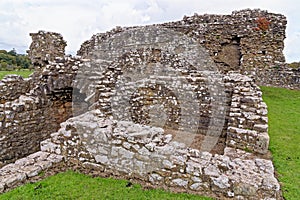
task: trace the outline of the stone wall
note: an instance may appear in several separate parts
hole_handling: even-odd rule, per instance
[[[255,79],[257,84],[262,86],[283,87],[281,88],[295,89],[300,90],[300,68],[297,69],[291,68],[286,65],[278,65],[265,69],[256,69],[248,74]]]
[[[190,17],[186,17],[182,20],[177,22],[172,22],[156,25],[156,26],[178,31],[196,39],[208,50],[210,55],[217,65],[219,70],[224,73],[231,71],[235,71],[247,75],[252,75],[259,85],[275,86],[295,89],[299,89],[299,74],[296,70],[286,67],[283,53],[286,24],[286,17],[280,14],[275,14],[260,10],[242,10],[240,11],[235,11],[230,15],[200,15],[196,14]],[[115,35],[131,29],[135,29],[137,27],[117,27],[109,32],[93,35],[91,39],[83,43],[77,54],[85,58],[89,58],[97,46],[107,39]]]
[[[260,89],[252,79],[240,74],[250,74],[261,85],[278,85],[293,88],[299,88],[299,71],[282,67],[274,69],[270,66],[283,66],[284,58],[282,53],[285,34],[286,20],[284,16],[259,10],[241,10],[228,15],[195,15],[176,22],[140,27],[116,28],[109,32],[95,35],[83,44],[78,52],[79,57],[65,56],[64,51],[66,43],[60,34],[42,31],[31,35],[33,40],[28,53],[35,68],[34,74],[27,80],[17,76],[8,76],[0,82],[0,92],[5,95],[0,97],[0,166],[7,164],[40,150],[39,142],[43,141],[40,148],[53,154],[62,155],[67,162],[76,162],[85,167],[117,175],[122,174],[129,178],[137,178],[154,187],[160,187],[223,198],[250,199],[280,198],[280,187],[274,176],[274,170],[271,161],[266,158],[269,144],[267,111]],[[7,190],[11,184],[0,182],[0,190]],[[18,160],[14,165],[20,168]]]
[[[227,127],[227,136],[226,140],[227,146],[253,152],[257,152],[262,154],[266,154],[268,150],[269,141],[268,130],[267,105],[263,102],[262,97],[262,93],[258,86],[253,82],[253,80],[246,76],[242,76],[238,74],[230,74],[229,77],[231,77],[230,82],[234,81],[229,116],[229,121]]]
[[[75,163],[87,170],[95,171],[134,180],[143,181],[143,185],[150,187],[155,187],[164,188],[168,190],[200,194],[219,198],[220,199],[228,198],[235,199],[280,199],[280,186],[274,175],[274,169],[271,161],[255,156],[255,154],[249,153],[226,146],[224,150],[224,154],[212,154],[208,152],[203,152],[189,147],[183,142],[176,141],[174,137],[170,134],[166,134],[162,128],[146,126],[126,121],[118,121],[101,117],[102,113],[98,110],[94,110],[70,119],[61,124],[61,129],[57,132],[52,134],[51,138],[41,143],[41,150],[46,152],[63,156],[65,161],[71,165]],[[241,137],[250,137],[245,131]]]
[[[37,151],[40,149],[39,145],[41,141],[47,139],[53,131],[58,130],[59,124],[72,116],[72,81],[76,71],[82,61],[71,57],[66,56],[62,57],[56,57],[45,66],[41,67],[40,64],[34,64],[36,71],[32,74],[30,78],[26,79],[16,75],[7,75],[0,83],[0,92],[5,95],[0,97],[0,147],[0,166],[14,161]],[[48,41],[48,48],[53,43]],[[43,36],[46,33],[42,32]]]
[[[109,116],[97,109],[69,119],[62,124],[58,132],[51,134],[51,138],[41,142],[41,150],[49,153],[63,156],[65,161],[71,165],[75,163],[86,170],[96,171],[105,174],[124,177],[130,179],[143,181],[144,185],[163,188],[170,190],[206,195],[219,198],[245,199],[264,199],[269,198],[280,199],[280,186],[274,175],[274,169],[271,161],[262,154],[267,154],[269,139],[267,132],[268,125],[266,104],[262,100],[261,91],[249,77],[233,73],[224,76],[224,83],[231,98],[227,117],[228,121],[224,126],[225,134],[218,137],[224,137],[222,149],[214,150],[210,153],[203,150],[202,145],[209,141],[206,137],[211,137],[208,132],[183,133],[185,138],[192,138],[192,143],[180,136],[182,132],[168,132],[171,128],[144,125],[133,121],[124,121],[116,116]],[[204,136],[204,140],[199,140],[198,135]]]
[[[96,87],[97,89],[93,99],[93,103],[86,102],[90,107],[99,109],[105,117],[113,117],[117,120],[123,120],[132,121],[139,124],[154,126],[163,128],[166,132],[172,134],[178,141],[190,143],[191,147],[201,150],[201,145],[204,141],[204,136],[207,135],[217,138],[217,145],[213,151],[223,152],[224,145],[227,141],[227,145],[235,148],[246,149],[263,154],[267,153],[269,140],[268,131],[267,106],[262,100],[262,93],[254,81],[246,76],[233,73],[219,79],[220,82],[213,85],[208,83],[212,72],[187,70],[185,72],[188,76],[179,73],[173,76],[168,72],[167,74],[148,78],[140,85],[136,86],[137,81],[131,76],[132,80],[124,82],[119,82],[120,86],[116,86],[117,82],[117,76],[125,73],[119,65],[111,66],[98,80]],[[147,64],[141,65],[134,65],[145,75],[146,71],[152,66]],[[162,66],[157,65],[150,68],[154,71]],[[190,103],[194,100],[197,104],[197,107]],[[186,137],[190,133],[196,133],[196,135]],[[126,69],[126,62],[120,61]],[[136,59],[142,61],[137,55]],[[190,91],[188,86],[193,86]],[[161,58],[159,62],[165,62]],[[88,92],[86,92],[84,96],[88,96]],[[94,69],[96,73],[98,69]],[[219,100],[215,100],[218,96]]]
[[[286,24],[286,17],[280,14],[275,14],[260,10],[242,10],[240,11],[235,11],[230,15],[200,15],[196,14],[190,17],[185,17],[180,21],[161,24],[155,26],[174,30],[183,33],[198,40],[200,44],[204,46],[208,50],[210,55],[215,62],[219,64],[219,70],[225,72],[234,70],[242,73],[250,70],[254,68],[266,68],[275,64],[281,64],[285,62],[283,53]],[[84,57],[89,57],[89,53],[93,51],[101,42],[116,34],[137,27],[126,27],[124,28],[118,27],[109,32],[95,35],[88,41],[84,42],[77,54]]]
[[[58,57],[62,58],[65,54],[66,41],[64,41],[61,34],[52,32],[40,31],[37,33],[29,33],[32,38],[32,42],[29,48],[28,54],[31,61],[34,66],[44,66]]]
[[[0,88],[1,94],[0,99],[0,103],[2,103],[2,104],[8,101],[12,101],[18,98],[23,94],[24,94],[29,91],[30,87],[30,79],[23,79],[23,77],[16,75],[7,75],[1,80],[0,81]]]

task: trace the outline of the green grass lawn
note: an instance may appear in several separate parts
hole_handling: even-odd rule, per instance
[[[278,88],[262,87],[264,101],[268,104],[268,108],[270,144],[269,148],[272,152],[275,168],[279,175],[279,179],[281,183],[284,196],[287,200],[300,200],[300,91],[294,91]]]
[[[152,199],[162,200],[169,199],[184,200],[188,199],[207,200],[211,198],[200,197],[195,195],[185,194],[177,194],[171,193],[161,190],[143,190],[140,185],[137,184],[127,187],[128,181],[124,180],[117,180],[109,178],[92,178],[83,174],[78,173],[71,171],[60,173],[54,176],[46,178],[42,181],[33,184],[29,184],[20,187],[10,192],[4,194],[0,196],[0,200],[43,200],[47,199],[76,200],[83,200],[104,199],[102,200],[111,199],[134,199],[138,200],[143,199],[153,200]]]
[[[5,75],[10,74],[15,74],[20,75],[25,78],[26,78],[31,74],[34,72],[31,70],[21,70],[19,71],[0,71],[0,81]]]

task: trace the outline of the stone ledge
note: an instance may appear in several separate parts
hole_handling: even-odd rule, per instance
[[[4,167],[0,168],[0,193],[2,193],[14,188],[19,185],[24,183],[26,180],[35,176],[39,176],[37,175],[44,170],[51,168],[53,165],[58,163],[62,161],[63,157],[60,155],[39,151],[39,152],[34,153],[24,158],[17,160],[13,163],[4,166]]]

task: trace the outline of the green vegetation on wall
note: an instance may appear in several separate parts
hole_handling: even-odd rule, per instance
[[[291,62],[293,63],[289,63],[288,66],[292,68],[300,68],[300,62]]]

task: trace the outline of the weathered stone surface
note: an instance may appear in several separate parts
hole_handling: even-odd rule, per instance
[[[197,15],[186,17],[181,21],[143,27],[116,28],[109,32],[95,35],[82,45],[77,54],[83,57],[65,56],[64,50],[66,43],[60,34],[41,31],[31,35],[33,40],[29,51],[29,55],[35,68],[34,74],[28,79],[13,75],[6,76],[0,83],[0,167],[5,165],[0,171],[0,193],[60,161],[78,160],[84,167],[100,171],[111,170],[116,174],[125,173],[132,177],[137,176],[154,185],[168,186],[207,194],[213,192],[222,197],[240,199],[278,199],[280,195],[280,186],[274,175],[274,169],[271,161],[257,157],[252,153],[267,154],[269,141],[268,130],[267,106],[262,100],[262,94],[256,83],[300,89],[300,69],[290,69],[285,66],[283,52],[283,41],[285,37],[286,19],[283,15],[274,14],[259,10],[243,10],[234,12],[230,15]],[[134,81],[126,83],[117,96],[115,90],[118,79],[128,69],[144,72],[164,69],[170,67],[170,73],[154,76],[150,73],[149,83],[145,84],[137,90]],[[205,139],[207,135],[219,139],[218,148],[205,150]],[[214,65],[203,62],[207,58],[198,55],[192,41],[204,48]],[[189,109],[178,94],[183,94],[186,100],[196,99],[200,109]],[[138,40],[136,48],[132,48],[133,35],[142,36],[151,43]],[[272,24],[264,29],[257,23],[260,18],[268,20]],[[107,44],[114,48],[111,52],[105,50]],[[97,59],[97,51],[105,49],[100,55],[101,59]],[[219,77],[213,77],[216,71],[222,72]],[[116,48],[116,37],[122,45]],[[76,84],[84,84],[80,91]],[[191,132],[195,126],[198,135]],[[86,75],[78,73],[86,69]],[[199,116],[196,120],[189,116]],[[131,92],[130,99],[125,95]],[[218,126],[223,119],[224,125]],[[153,84],[158,79],[160,84]],[[207,84],[214,78],[215,82]]]
[[[111,37],[126,31],[134,31],[134,27],[121,28],[119,27],[109,32],[93,36],[90,40],[84,43],[78,53],[83,58],[65,56],[64,51],[66,44],[61,35],[56,33],[41,31],[31,34],[33,41],[30,47],[29,54],[35,67],[35,72],[29,80],[13,75],[8,76],[0,82],[0,90],[2,95],[0,99],[0,125],[1,131],[0,144],[3,148],[0,152],[0,165],[11,162],[17,159],[39,150],[39,142],[47,138],[51,133],[59,128],[59,123],[64,121],[72,115],[71,97],[72,93],[72,81],[84,62],[87,66],[91,53],[105,41],[109,41]],[[209,54],[216,63],[220,71],[226,73],[232,69],[253,76],[258,82],[268,84],[299,88],[299,69],[289,69],[283,66],[284,58],[282,52],[285,35],[286,18],[282,15],[274,14],[259,10],[243,10],[234,12],[230,15],[197,15],[186,17],[181,21],[162,24],[155,27],[168,29],[183,33],[196,39],[208,50]],[[238,111],[230,112],[229,116],[240,118],[238,126],[246,129],[245,124],[252,126],[251,121],[265,120],[265,110],[256,109],[258,113],[250,115]],[[237,90],[249,97],[243,100],[232,101],[230,107],[241,106],[242,111],[253,112],[253,105],[239,105],[242,104],[255,104],[254,99],[249,99],[251,92],[250,85],[243,87]],[[208,125],[207,114],[211,111],[207,107],[209,102],[203,101],[205,109],[200,109],[202,116],[201,121],[202,125],[201,130],[206,130]],[[260,145],[258,152],[265,153],[265,143],[249,146],[241,143],[236,145],[240,148],[248,148],[253,151]],[[272,23],[266,30],[259,29],[257,20],[262,17]],[[167,56],[167,63],[178,66],[185,62]],[[86,77],[95,80],[103,78],[103,74],[90,71],[91,77]],[[207,82],[207,77],[191,77],[192,82],[198,83]],[[155,50],[149,57],[158,62],[162,54]],[[105,104],[110,93],[104,87],[103,97],[100,101]],[[138,56],[137,52],[132,52],[126,56],[134,64],[138,59],[133,60],[132,56]],[[204,99],[207,88],[203,88],[198,90]],[[227,53],[229,48],[236,52],[232,57]],[[267,128],[261,126],[257,126],[253,129],[261,131]],[[252,82],[244,76],[240,82]],[[89,105],[76,106],[86,110]],[[174,116],[178,115],[177,108],[172,111]],[[183,50],[179,48],[173,53],[178,54]],[[139,107],[133,108],[136,113],[140,112]],[[143,120],[146,116],[140,116],[137,121]],[[176,119],[169,126],[177,125]],[[152,123],[164,124],[162,120]],[[269,69],[264,66],[279,66]],[[12,141],[15,137],[17,141],[24,141],[24,143]],[[229,143],[233,145],[236,141],[232,139]],[[153,107],[152,112],[160,108]],[[247,138],[248,142],[256,138]],[[81,102],[73,99],[75,104]],[[81,113],[80,109],[74,113]],[[12,130],[16,133],[23,134],[12,134]],[[34,137],[34,141],[29,139]],[[225,130],[222,134],[226,135]],[[14,146],[14,149],[8,148]],[[27,150],[24,150],[25,145]]]
[[[3,192],[5,188],[3,187],[6,186],[2,183],[0,183],[0,193],[2,193]]]
[[[2,184],[8,187],[8,188],[12,187],[18,183],[19,183],[26,179],[26,174],[23,172],[19,173],[15,173],[8,175],[0,177],[2,178],[1,180],[1,184]]]
[[[176,185],[177,186],[186,188],[188,184],[188,181],[183,179],[177,178],[179,179],[174,179],[172,180],[172,184]]]
[[[80,160],[80,156],[77,152],[84,151],[91,156],[85,160],[89,163],[97,165],[101,171],[110,170],[114,170],[119,173],[125,172],[133,177],[137,176],[138,178],[155,185],[164,185],[173,188],[180,188],[190,191],[202,192],[207,194],[209,188],[223,197],[253,199],[280,198],[280,187],[278,182],[274,176],[274,168],[271,161],[257,157],[253,154],[227,147],[225,148],[225,155],[213,154],[206,152],[199,152],[195,149],[193,150],[178,142],[170,141],[164,144],[164,137],[157,136],[157,143],[150,142],[147,137],[141,139],[138,134],[133,137],[128,132],[126,128],[119,128],[122,126],[131,127],[130,130],[145,130],[143,134],[147,135],[151,134],[153,127],[149,127],[132,123],[133,122],[116,121],[99,117],[98,111],[91,111],[79,116],[67,120],[57,134],[52,134],[55,138],[56,144],[61,146],[61,154],[65,160]],[[128,143],[135,146],[138,140],[139,148],[129,148],[124,147],[123,143]],[[152,152],[145,147],[149,142],[155,144]],[[95,127],[92,123],[86,123],[89,121],[100,122],[99,126]],[[75,137],[78,141],[75,146],[67,141],[74,141]],[[111,142],[117,138],[122,142],[121,144]],[[106,146],[107,152],[101,150],[100,146]],[[46,142],[53,143],[52,139],[44,141]],[[99,134],[99,127],[103,127],[101,133]],[[102,139],[104,138],[111,138],[107,141]],[[87,136],[85,130],[90,131]],[[82,145],[82,141],[85,141],[85,145]],[[68,129],[72,130],[70,133]]]
[[[59,129],[59,123],[63,122],[72,115],[72,105],[71,101],[72,97],[72,89],[70,89],[72,82],[72,80],[75,75],[74,71],[70,70],[71,66],[77,65],[81,64],[75,58],[65,57],[63,60],[65,71],[65,73],[54,73],[55,66],[62,61],[54,60],[53,63],[43,67],[41,70],[50,70],[45,74],[37,69],[30,79],[17,79],[18,77],[14,75],[7,76],[3,81],[2,88],[0,87],[1,94],[4,94],[0,98],[0,146],[2,147],[0,151],[0,167],[4,164],[12,162],[17,159],[26,156],[39,150],[39,143],[49,137],[51,133]],[[46,75],[47,79],[44,78]]]
[[[23,168],[23,169],[26,174],[26,175],[28,178],[36,176],[42,171],[42,168],[39,166],[35,165],[33,166],[27,166]]]
[[[30,49],[28,52],[28,54],[32,62],[32,64],[42,66],[49,63],[49,62],[53,61],[58,57],[64,57],[65,53],[66,41],[64,41],[62,36],[60,34],[52,32],[39,31],[38,33],[31,33],[30,36],[32,37],[33,41],[31,44]]]
[[[153,173],[149,176],[149,181],[154,185],[162,183],[163,179],[163,177],[157,174]]]
[[[13,188],[22,183],[27,179],[36,176],[43,170],[45,170],[49,168],[54,164],[62,161],[62,157],[61,155],[46,153],[48,152],[42,152],[40,151],[35,153],[21,159],[15,161],[15,163],[12,163],[0,168],[0,193],[1,193],[8,190]]]
[[[256,194],[258,188],[256,188],[253,186],[248,184],[240,183],[236,185],[233,189],[235,195],[242,195],[247,197],[252,196]]]
[[[50,142],[50,139],[45,140],[47,141],[42,141],[40,145],[41,149],[41,151],[52,153],[60,154],[61,153],[60,150],[60,146],[56,144]]]

